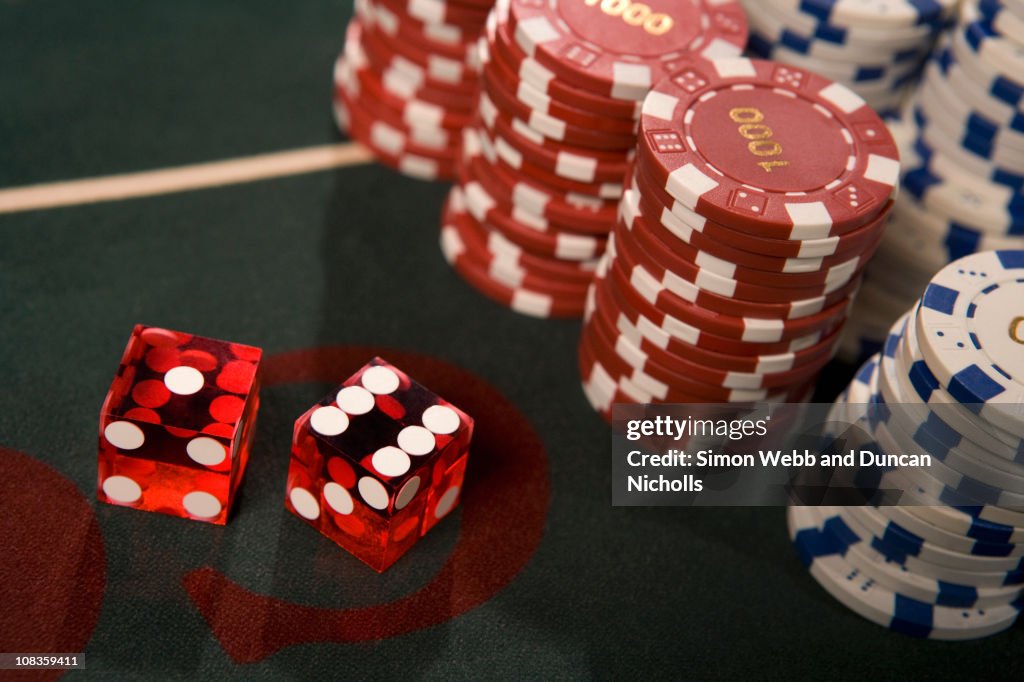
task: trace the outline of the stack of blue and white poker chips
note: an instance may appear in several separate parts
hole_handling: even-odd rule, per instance
[[[800,556],[820,585],[853,611],[894,631],[937,639],[970,639],[993,634],[1013,625],[1024,603],[1024,307],[1024,250],[1007,250],[973,254],[944,267],[931,281],[918,305],[893,325],[882,353],[871,358],[833,407],[832,422],[855,425],[866,441],[860,446],[878,453],[924,453],[934,458],[931,466],[860,469],[854,476],[859,489],[902,491],[900,506],[790,507],[789,531]]]
[[[742,0],[748,16],[750,35],[748,50],[752,55],[807,68],[851,88],[881,114],[897,114],[909,88],[916,82],[922,64],[932,49],[936,38],[954,15],[958,0],[873,0],[869,2],[844,0]]]
[[[877,349],[892,321],[920,295],[932,274],[957,257],[988,249],[1024,248],[1024,0],[983,0],[963,6],[959,23],[927,63],[921,84],[893,133],[907,141],[901,147],[903,171],[902,190],[894,208],[886,236],[869,269],[844,339],[842,354],[848,358],[861,357]]]

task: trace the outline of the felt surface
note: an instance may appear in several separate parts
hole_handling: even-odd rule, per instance
[[[1021,627],[984,641],[952,644],[913,640],[871,625],[837,603],[806,574],[787,540],[783,509],[655,509],[610,507],[609,430],[582,398],[574,359],[578,322],[532,320],[494,305],[464,284],[440,258],[437,221],[446,187],[409,180],[375,165],[284,179],[131,201],[0,216],[0,542],[0,646],[85,651],[88,668],[69,677],[115,674],[119,679],[332,677],[437,679],[740,678],[935,679],[982,669],[1021,678]],[[17,94],[0,100],[0,187],[149,169],[338,141],[329,112],[330,72],[351,7],[342,2],[144,2],[0,2],[0,92]],[[282,509],[291,422],[313,401],[376,352],[387,357],[479,418],[463,505],[390,570],[379,576]],[[129,332],[137,321],[261,346],[269,366],[254,448],[237,509],[225,528],[98,504],[95,499],[97,414]],[[834,366],[819,396],[833,396],[852,368]]]

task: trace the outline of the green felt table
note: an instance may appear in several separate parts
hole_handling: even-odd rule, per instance
[[[613,508],[610,503],[609,429],[584,400],[574,357],[579,322],[530,319],[493,304],[462,282],[443,261],[438,246],[438,217],[446,186],[407,179],[377,165],[358,165],[271,180],[126,200],[0,214],[0,651],[84,651],[88,667],[68,677],[112,675],[117,679],[192,678],[342,678],[467,679],[514,678],[934,679],[972,676],[977,669],[1009,679],[1024,676],[1022,628],[967,644],[923,641],[887,632],[841,607],[808,576],[788,543],[783,508]],[[148,170],[340,142],[330,117],[330,73],[352,7],[343,1],[128,3],[124,0],[0,1],[0,189]],[[404,365],[479,419],[463,505],[387,572],[376,574],[283,510],[291,422],[297,415],[375,352]],[[97,414],[129,333],[137,321],[260,346],[266,351],[268,374],[253,452],[237,509],[224,528],[95,502]],[[852,368],[832,366],[818,396],[833,396]]]

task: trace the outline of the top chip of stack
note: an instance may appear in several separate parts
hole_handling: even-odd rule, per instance
[[[845,0],[744,0],[751,28],[750,51],[753,55],[807,68],[835,81],[843,83],[860,94],[873,108],[884,114],[897,114],[908,88],[916,81],[920,67],[943,28],[951,22],[959,0],[940,0],[925,2],[914,0],[875,0],[871,2],[849,2]]]
[[[461,141],[461,131],[472,118],[480,70],[476,43],[491,3],[479,0],[357,0],[355,15],[347,30],[345,47],[335,64],[334,112],[339,127],[370,149],[381,163],[414,177],[426,179],[452,179]]]
[[[746,40],[746,21],[737,1],[725,0],[671,0],[660,5],[623,2],[498,0],[478,48],[483,68],[477,121],[465,133],[458,183],[445,210],[441,240],[444,256],[463,277],[492,298],[520,312],[541,317],[581,315],[587,287],[613,225],[628,166],[635,148],[640,103],[653,83],[672,71],[679,59],[688,54],[739,55]],[[509,243],[521,249],[512,266]],[[504,254],[494,253],[500,243]]]
[[[613,402],[799,400],[831,354],[860,274],[880,240],[898,178],[898,148],[880,118],[853,91],[803,69],[766,61],[735,58],[679,62],[676,73],[658,83],[644,100],[632,186],[620,205],[620,218],[591,296],[579,353],[584,388],[593,405],[606,416]]]

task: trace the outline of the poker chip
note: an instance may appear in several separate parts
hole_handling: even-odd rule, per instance
[[[892,322],[922,294],[933,274],[952,261],[981,251],[1024,249],[1024,113],[1024,51],[1020,31],[1024,5],[996,0],[962,4],[956,24],[926,63],[920,87],[907,104],[900,120],[891,124],[903,131],[901,182],[902,191],[893,210],[889,230],[865,276],[861,300],[855,304],[842,348],[850,360],[878,348]],[[884,312],[874,301],[887,296],[893,304]]]
[[[745,372],[727,371],[708,367],[691,359],[673,354],[641,338],[637,341],[625,334],[618,333],[611,321],[606,318],[602,311],[598,311],[586,321],[592,327],[596,336],[614,349],[615,353],[631,366],[654,376],[667,376],[679,387],[678,381],[691,381],[695,379],[705,383],[731,389],[755,389],[772,388],[806,382],[829,361],[829,354],[820,354],[805,364],[777,372]]]
[[[594,111],[602,111],[621,119],[635,120],[639,117],[640,102],[610,98],[568,85],[560,80],[555,73],[521,51],[507,32],[507,19],[498,24],[498,13],[489,16],[485,35],[481,37],[480,52],[489,56],[497,69],[515,82],[527,84],[535,90],[574,107]]]
[[[654,8],[635,8],[629,13],[606,10],[605,6],[563,2],[539,3],[528,0],[503,0],[508,5],[508,30],[522,51],[553,71],[571,85],[617,99],[640,100],[646,96],[651,86],[673,71],[675,59],[682,53],[699,55],[708,58],[735,56],[743,50],[747,37],[744,13],[738,3],[697,0],[673,5],[671,13],[658,11]],[[588,52],[585,58],[567,60],[566,56],[582,48]]]
[[[342,132],[367,147],[381,163],[410,176],[428,180],[452,180],[455,176],[455,167],[462,141],[462,131],[475,117],[481,65],[476,42],[490,8],[473,0],[356,0],[354,16],[346,30],[345,45],[334,66],[334,110],[336,122]]]
[[[495,138],[496,148],[500,151],[504,148],[505,154],[518,157],[563,178],[580,182],[608,182],[621,183],[627,172],[631,155],[624,159],[618,154],[603,153],[599,150],[567,149],[551,142],[527,126],[515,123],[511,124],[495,116],[490,122],[491,127],[483,126]]]
[[[852,478],[862,490],[899,492],[899,505],[857,506],[828,508],[791,507],[791,532],[795,515],[803,519],[805,542],[797,546],[815,579],[852,610],[891,629],[922,637],[953,639],[981,638],[1009,627],[1024,604],[1021,591],[1024,580],[1024,409],[1021,402],[1021,347],[1014,297],[1024,281],[1024,250],[981,251],[953,261],[932,276],[918,302],[898,317],[888,332],[881,353],[870,358],[832,409],[832,415],[860,428],[871,442],[864,446],[885,453],[922,453],[932,457],[931,465],[860,469]],[[813,567],[820,557],[843,557],[853,572],[846,576],[862,588],[856,593]],[[883,602],[871,594],[877,584],[895,593],[894,611],[880,608]],[[937,607],[954,608],[960,615],[959,626]],[[841,424],[830,426],[832,433],[843,431]]]
[[[788,7],[800,7],[811,14],[838,26],[855,26],[874,27],[882,29],[914,27],[923,24],[936,24],[945,20],[941,13],[950,11],[954,3],[923,3],[916,0],[872,0],[868,2],[852,2],[841,0],[787,0],[781,0],[778,5]]]
[[[880,113],[897,113],[922,64],[945,27],[953,21],[958,2],[954,0],[938,0],[924,3],[907,0],[877,0],[870,2],[848,2],[844,0],[744,0],[743,5],[748,17],[751,38],[748,48],[753,56],[767,58],[809,70],[849,87]]]
[[[977,254],[960,259],[939,272],[925,290],[917,317],[917,334],[922,352],[929,366],[953,397],[984,418],[1013,433],[1024,436],[1024,356],[1020,349],[1024,342],[1024,323],[1016,313],[1017,299],[1024,287],[1024,250],[1006,250]]]
[[[630,191],[623,197],[622,208],[625,223],[645,231],[650,238],[648,243],[660,262],[670,265],[682,260],[683,268],[688,264],[694,264],[706,271],[739,282],[763,285],[769,288],[786,289],[795,288],[803,291],[826,292],[848,283],[863,267],[873,252],[874,243],[852,257],[844,255],[818,259],[777,259],[719,245],[675,221],[645,220],[640,212],[640,201],[637,193]],[[875,239],[876,244],[881,238],[880,230]]]
[[[503,167],[509,173],[513,173],[541,185],[576,195],[593,196],[600,199],[616,200],[621,198],[622,192],[621,178],[616,182],[583,181],[572,179],[551,171],[524,158],[521,152],[506,139],[496,136],[492,137],[486,129],[478,127],[466,127],[464,131],[464,144],[467,149],[478,149],[490,165]]]
[[[652,301],[638,294],[630,293],[630,288],[624,285],[624,277],[612,270],[599,266],[595,280],[597,285],[594,297],[594,306],[606,306],[608,310],[623,315],[647,337],[653,329],[672,337],[666,345],[672,345],[682,351],[691,346],[729,355],[772,355],[790,353],[816,346],[827,338],[835,340],[832,333],[838,326],[827,327],[809,334],[770,341],[752,341],[710,333],[690,322],[676,318],[670,313],[659,310]],[[752,317],[751,327],[771,322]]]
[[[912,636],[944,640],[960,640],[980,638],[1000,632],[1011,626],[1018,616],[1020,599],[1015,590],[1009,590],[990,605],[964,604],[964,600],[975,601],[973,596],[963,597],[955,585],[949,586],[960,603],[945,605],[952,597],[936,592],[934,603],[905,594],[905,587],[877,577],[883,573],[876,566],[885,562],[861,562],[856,568],[846,556],[850,546],[860,544],[879,545],[868,531],[852,523],[849,518],[852,507],[793,507],[789,508],[787,516],[790,537],[801,560],[818,583],[840,602],[861,616],[893,631]]]
[[[840,333],[868,260],[881,243],[898,177],[899,158],[895,142],[879,117],[851,90],[793,66],[738,58],[706,60],[691,56],[668,78],[656,84],[643,102],[635,163],[619,204],[619,214],[588,295],[579,349],[584,391],[593,406],[608,419],[608,400],[658,402],[681,399],[736,401],[801,398],[837,348]]]
[[[511,283],[507,278],[496,276],[494,269],[489,267],[490,261],[479,261],[479,252],[473,252],[461,238],[453,223],[460,209],[457,202],[458,195],[452,195],[447,202],[442,220],[441,241],[441,250],[446,260],[460,276],[476,289],[491,299],[520,313],[537,317],[579,317],[582,313],[585,285],[577,299],[566,297],[561,289],[553,291],[546,286],[543,278],[525,278],[521,283]]]
[[[739,317],[709,310],[679,297],[663,286],[645,270],[639,267],[627,272],[622,269],[623,259],[617,259],[608,270],[608,280],[628,299],[643,307],[642,301],[649,303],[651,315],[657,314],[675,322],[689,325],[699,332],[748,342],[767,343],[790,340],[811,334],[822,328],[837,324],[845,314],[849,302],[844,300],[815,314],[785,320],[756,317]]]
[[[746,23],[736,0],[681,0],[663,12],[644,5],[616,6],[552,0],[546,3],[500,0],[488,15],[477,44],[480,88],[470,123],[462,127],[455,186],[449,196],[442,246],[447,260],[487,295],[527,314],[546,316],[572,311],[582,316],[587,302],[587,286],[580,286],[580,273],[592,280],[596,259],[604,256],[636,154],[641,102],[656,81],[671,72],[688,53],[739,56],[746,39]],[[689,319],[705,316],[717,331],[737,329],[728,313],[708,312],[689,302],[677,313]],[[516,264],[487,247],[493,241],[511,245],[523,255]],[[814,291],[807,298],[822,295],[816,277],[808,274],[808,281],[791,280],[795,292]],[[514,295],[526,292],[548,296],[544,305],[525,307]],[[646,396],[653,386],[634,378],[619,389]],[[651,370],[659,377],[675,376],[678,366],[668,362]],[[426,79],[428,75],[403,67],[405,80]],[[677,394],[707,395],[701,383]],[[743,289],[748,272],[744,270],[735,279]],[[793,330],[814,326],[807,321],[792,323]],[[785,268],[782,260],[760,262]],[[496,284],[516,290],[512,292],[495,289]],[[667,396],[672,391],[657,389],[654,393]],[[792,268],[813,265],[794,261]],[[387,0],[388,6],[409,0]],[[814,286],[798,288],[814,279]]]
[[[608,249],[640,278],[654,282],[685,300],[697,302],[708,309],[734,315],[782,319],[798,318],[814,313],[841,300],[852,297],[858,284],[856,278],[836,288],[815,287],[804,289],[764,287],[757,283],[741,282],[704,269],[700,265],[677,258],[666,263],[662,261],[665,247],[654,242],[647,230],[641,227],[630,234],[623,234],[622,228],[616,228]],[[643,220],[641,215],[633,221]]]
[[[391,128],[368,124],[357,114],[353,117],[344,102],[335,102],[333,112],[335,121],[339,128],[352,131],[352,135],[358,135],[373,152],[376,158],[385,164],[408,176],[426,180],[435,180],[447,177],[454,172],[454,165],[446,159],[440,159],[429,153],[425,155],[418,155],[413,151],[406,149],[403,135]],[[378,139],[383,140],[383,145],[376,144]]]
[[[691,210],[749,233],[784,239],[813,239],[844,234],[871,221],[885,210],[898,182],[899,156],[894,141],[881,120],[858,96],[845,87],[798,68],[761,60],[733,59],[696,64],[680,70],[644,101],[637,161],[668,194]]]

